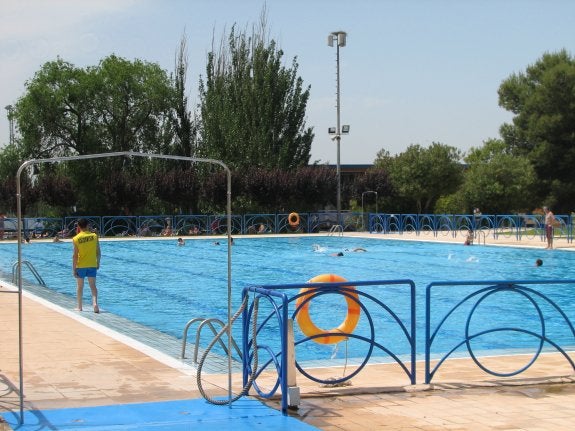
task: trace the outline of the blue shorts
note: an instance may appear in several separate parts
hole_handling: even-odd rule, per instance
[[[77,268],[76,271],[76,277],[79,278],[83,278],[87,277],[91,278],[96,277],[97,269],[98,268],[90,267],[88,268]]]

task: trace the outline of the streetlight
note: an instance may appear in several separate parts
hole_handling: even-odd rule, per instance
[[[13,118],[13,111],[14,109],[12,105],[8,105],[4,107],[7,111],[7,117],[9,121],[9,144],[13,144],[14,135]]]
[[[369,190],[370,191],[364,191],[362,194],[362,227],[365,231],[364,218],[364,195],[369,193],[373,193],[375,194],[376,214],[378,213],[378,207],[377,198],[378,194],[377,191],[373,191]]]
[[[336,68],[337,72],[336,77],[336,99],[337,119],[337,123],[335,131],[335,135],[332,139],[336,141],[337,147],[337,169],[336,173],[337,177],[337,214],[338,224],[341,225],[341,220],[340,216],[341,212],[341,181],[340,158],[340,149],[341,133],[344,131],[341,129],[340,118],[340,73],[339,48],[345,46],[347,33],[343,31],[336,31],[329,34],[328,39],[328,46],[333,47],[336,43]],[[349,132],[349,125],[346,128],[346,133]]]

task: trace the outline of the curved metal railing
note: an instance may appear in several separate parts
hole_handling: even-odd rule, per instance
[[[575,280],[561,280],[559,281],[503,281],[435,282],[428,285],[426,291],[425,358],[425,383],[430,383],[437,372],[447,359],[459,353],[469,355],[475,364],[486,373],[499,377],[510,377],[524,372],[534,364],[546,347],[559,352],[575,371],[575,363],[566,351],[575,347],[575,329],[570,316],[574,315],[574,306],[565,294],[565,289],[572,293],[575,288]],[[480,358],[480,353],[486,342],[504,351],[534,352],[528,363],[512,371],[496,371],[484,364]],[[437,315],[434,303],[440,303],[442,311],[449,302],[448,310]],[[435,350],[437,358],[432,358]],[[492,319],[496,313],[498,319]],[[433,360],[436,365],[431,366]]]
[[[414,233],[418,236],[449,237],[456,238],[470,231],[483,231],[485,238],[506,238],[518,240],[524,238],[545,240],[544,217],[539,214],[505,214],[501,215],[471,214],[403,214],[342,212],[339,217],[332,211],[308,213],[298,213],[300,221],[297,227],[289,224],[289,213],[267,214],[249,214],[232,216],[232,234],[245,234],[258,233],[262,225],[265,233],[281,234],[290,233],[328,233],[334,225],[340,225],[343,232],[366,231],[373,233],[393,234]],[[167,231],[171,235],[219,235],[225,232],[225,216],[214,214],[212,215],[161,215],[139,216],[88,216],[89,226],[106,237],[129,236],[160,236]],[[32,235],[69,237],[75,235],[75,225],[79,216],[60,218],[25,219],[24,234]],[[556,215],[554,237],[559,240],[565,240],[569,243],[573,242],[574,215]],[[14,219],[5,218],[5,236],[10,236],[13,232]],[[362,222],[367,215],[367,226]]]
[[[308,336],[300,330],[294,330],[295,348],[295,365],[302,375],[309,379],[322,384],[336,385],[347,381],[359,373],[379,351],[378,362],[382,361],[381,356],[390,357],[403,370],[412,385],[416,381],[416,367],[415,286],[412,280],[386,280],[384,281],[373,281],[252,286],[244,289],[243,296],[251,301],[244,311],[242,328],[244,360],[244,375],[251,375],[250,362],[254,354],[251,330],[254,303],[259,302],[258,321],[256,335],[268,331],[279,332],[279,338],[275,337],[265,345],[258,337],[257,349],[266,352],[270,359],[266,361],[259,352],[259,368],[256,372],[254,387],[260,396],[267,398],[273,396],[278,388],[287,385],[287,356],[287,335],[288,320],[296,319],[308,302],[328,300],[341,296],[358,304],[361,316],[357,327],[350,333],[343,333],[338,330],[330,330]],[[313,375],[311,370],[305,367],[305,361],[298,357],[298,348],[303,349],[306,344],[320,342],[323,337],[340,336],[353,345],[355,368],[352,372],[342,377],[326,379]],[[257,386],[257,377],[271,366],[275,367],[277,374],[277,381],[272,389],[264,392]],[[298,298],[303,297],[301,303],[296,305]],[[304,293],[300,290],[313,287]],[[405,309],[405,300],[410,305]],[[346,356],[342,361],[350,359]]]

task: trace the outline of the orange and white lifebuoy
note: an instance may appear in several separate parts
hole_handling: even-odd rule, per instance
[[[288,215],[288,223],[292,228],[296,228],[299,226],[300,222],[300,217],[298,213],[294,212],[293,212]]]
[[[296,309],[299,309],[296,318],[301,330],[306,336],[310,337],[321,334],[328,334],[338,332],[346,334],[352,333],[358,324],[360,316],[360,312],[359,297],[353,286],[346,287],[348,295],[345,295],[347,306],[347,315],[344,321],[336,328],[329,330],[325,330],[318,327],[314,324],[309,314],[309,306],[311,301],[304,302],[311,293],[304,294],[309,291],[314,291],[314,287],[304,288],[300,290],[301,296],[296,299]],[[309,280],[308,283],[346,282],[349,281],[338,275],[332,274],[321,274]],[[320,344],[333,344],[338,343],[346,339],[346,336],[332,335],[328,335],[311,339]]]

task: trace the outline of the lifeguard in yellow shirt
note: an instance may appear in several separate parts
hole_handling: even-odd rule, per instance
[[[96,275],[99,268],[101,255],[98,237],[96,233],[88,231],[88,221],[83,218],[78,220],[77,224],[79,232],[73,238],[73,244],[74,248],[73,255],[73,275],[76,279],[77,283],[77,310],[82,312],[82,303],[84,282],[84,278],[88,277],[88,281],[91,291],[93,309],[95,313],[99,313],[98,298],[98,293],[96,285]]]

